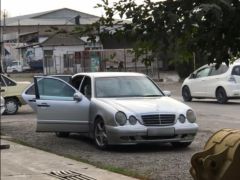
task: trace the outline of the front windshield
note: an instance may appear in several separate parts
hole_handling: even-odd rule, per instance
[[[120,77],[106,77],[96,78],[95,91],[96,97],[100,98],[115,97],[148,97],[163,96],[163,95],[153,82],[146,77],[142,76],[122,76]]]

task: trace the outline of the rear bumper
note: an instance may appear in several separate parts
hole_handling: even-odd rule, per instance
[[[226,87],[226,92],[229,99],[235,99],[233,98],[237,99],[240,98],[240,84],[232,84]]]

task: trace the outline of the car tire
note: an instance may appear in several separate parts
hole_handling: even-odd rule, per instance
[[[171,143],[173,147],[180,148],[185,148],[189,146],[192,142],[173,142]]]
[[[19,105],[18,101],[14,98],[8,98],[6,99],[5,100],[5,109],[4,114],[11,115],[13,115],[17,113],[19,106]]]
[[[68,137],[70,133],[68,132],[55,132],[56,136],[59,137],[63,137],[61,138]]]
[[[100,118],[96,119],[96,120],[94,124],[94,140],[97,147],[98,148],[102,150],[106,150],[108,147],[108,139],[105,126],[103,119]]]
[[[192,99],[191,93],[188,86],[184,86],[182,89],[182,95],[183,99],[185,102],[189,102],[193,100]]]
[[[219,87],[216,91],[216,97],[217,101],[221,104],[225,104],[228,100],[226,92],[224,89],[225,88]]]

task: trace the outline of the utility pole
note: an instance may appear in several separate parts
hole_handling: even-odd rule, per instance
[[[1,27],[0,29],[1,33],[0,31],[1,48],[1,72],[4,73],[5,73],[4,61],[5,55],[4,41],[3,37],[6,21],[5,23],[6,13],[4,9],[3,14],[3,23],[2,20],[2,10],[0,13],[0,23]],[[0,9],[1,11],[1,6]]]

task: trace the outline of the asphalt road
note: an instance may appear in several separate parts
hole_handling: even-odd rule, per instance
[[[223,128],[233,128],[240,129],[240,100],[229,100],[227,104],[220,104],[214,99],[194,99],[192,100],[194,101],[185,103],[195,110],[198,119],[198,123],[200,127],[200,130],[207,131],[215,132],[216,131]],[[181,94],[181,83],[167,83],[159,85],[165,90],[170,90],[172,93],[172,97],[180,101],[183,101],[180,92]]]
[[[93,164],[113,168],[122,168],[136,173],[148,179],[161,180],[173,180],[178,179],[185,180],[192,179],[189,173],[190,163],[191,156],[195,153],[201,151],[207,140],[212,134],[214,132],[222,128],[235,128],[240,129],[240,101],[232,101],[224,105],[217,104],[215,100],[203,100],[186,103],[196,111],[200,128],[199,132],[195,140],[189,148],[183,149],[176,149],[167,144],[158,144],[129,146],[116,146],[107,151],[101,151],[95,148],[93,141],[78,134],[73,134],[68,138],[57,138],[54,133],[35,133],[36,123],[36,114],[27,106],[22,107],[17,115],[9,116],[5,115],[1,117],[1,133],[5,135],[10,136],[27,144],[32,146],[62,155],[86,161]],[[164,89],[169,89],[173,88],[173,96],[177,99],[181,100],[179,94],[177,94],[179,86],[173,87],[165,85]]]

